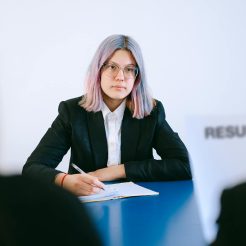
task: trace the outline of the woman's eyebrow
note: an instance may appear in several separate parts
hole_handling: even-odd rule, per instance
[[[111,63],[116,65],[120,67],[121,66],[117,63],[113,61],[110,61],[110,60],[106,63]],[[126,65],[125,64],[125,68],[127,66],[136,66],[136,64],[130,63]]]

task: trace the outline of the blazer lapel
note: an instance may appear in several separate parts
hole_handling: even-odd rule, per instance
[[[87,115],[89,134],[89,136],[92,148],[94,158],[96,167],[96,169],[102,168],[106,167],[107,163],[108,155],[106,134],[105,129],[103,116],[101,111],[95,113],[93,112],[88,112]]]
[[[136,156],[140,132],[140,120],[133,118],[131,113],[129,109],[127,108],[126,107],[124,114],[122,122],[121,131],[121,163],[125,164],[123,162],[135,160],[135,156]]]

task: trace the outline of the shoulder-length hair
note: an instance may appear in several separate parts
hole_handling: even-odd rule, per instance
[[[139,71],[134,83],[133,89],[126,99],[126,104],[132,114],[132,117],[140,119],[150,114],[152,110],[155,105],[155,100],[151,96],[147,84],[146,79],[143,59],[141,50],[138,44],[135,40],[128,36],[122,35],[112,35],[103,40],[103,41],[98,48],[94,56],[88,69],[87,74],[85,81],[85,94],[79,104],[81,106],[87,111],[92,112],[97,112],[101,110],[103,101],[101,87],[101,69],[104,64],[113,56],[114,52],[121,49],[126,50],[130,52],[134,58]]]

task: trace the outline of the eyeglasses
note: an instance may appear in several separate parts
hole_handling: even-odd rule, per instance
[[[118,74],[120,70],[122,70],[125,78],[128,79],[135,79],[137,77],[138,73],[138,67],[133,65],[128,65],[123,68],[122,68],[118,65],[115,63],[105,63],[102,67],[102,71],[108,76],[112,78],[115,78]]]

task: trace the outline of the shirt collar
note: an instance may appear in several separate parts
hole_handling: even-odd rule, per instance
[[[126,100],[125,100],[112,112],[111,112],[107,105],[103,102],[102,108],[101,112],[102,110],[103,117],[105,121],[106,116],[110,113],[114,113],[112,114],[116,115],[117,119],[118,119],[122,120],[124,113],[126,105]]]

